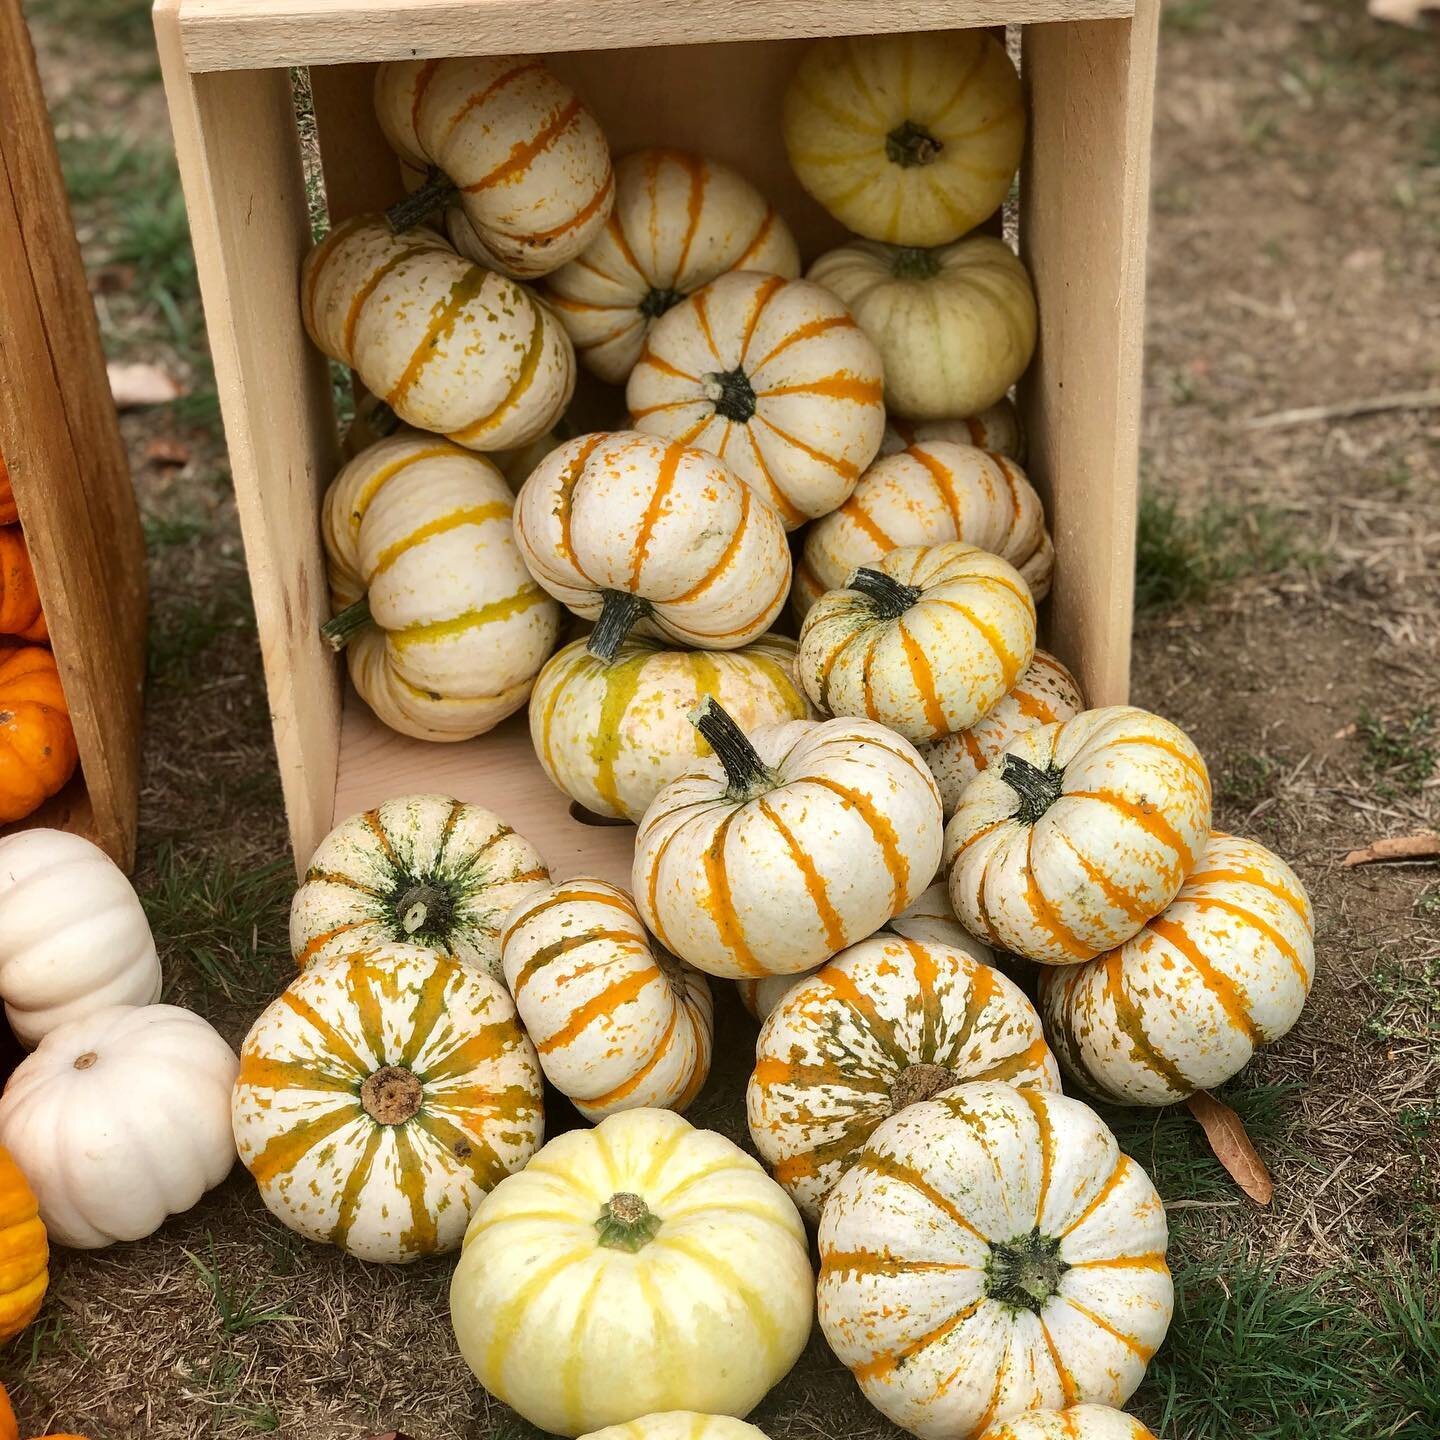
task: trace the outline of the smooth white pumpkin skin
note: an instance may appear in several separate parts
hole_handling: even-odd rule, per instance
[[[712,1002],[705,978],[652,944],[628,893],[601,880],[580,876],[529,896],[507,918],[502,939],[502,962],[506,982],[547,1077],[591,1121],[622,1110],[650,1107],[685,1110],[702,1088],[709,1074],[713,1033]]]
[[[795,279],[800,273],[800,257],[792,233],[767,199],[736,171],[712,159],[676,149],[647,149],[628,154],[617,163],[615,206],[608,220],[580,257],[548,277],[547,292],[551,305],[572,339],[580,362],[605,381],[623,385],[638,359],[652,325],[664,310],[724,273],[748,269]]]
[[[1007,397],[969,418],[911,421],[889,414],[879,453],[881,457],[892,455],[918,444],[923,445],[931,441],[942,441],[971,446],[1003,456],[1024,465],[1028,446],[1024,429],[1014,402]]]
[[[871,465],[846,503],[807,530],[802,556],[796,567],[791,601],[802,620],[822,593],[842,587],[856,567],[878,561],[895,548],[962,541],[1001,556],[1019,571],[1037,602],[1049,594],[1054,564],[1054,551],[1040,499],[1018,464],[970,445],[928,439]]]
[[[375,110],[388,142],[410,166],[435,166],[459,187],[460,195],[447,207],[446,228],[460,253],[522,279],[548,273],[580,253],[604,224],[615,195],[608,144],[596,118],[541,60],[533,56],[486,56],[435,60],[405,60],[380,64],[375,75]]]
[[[530,729],[537,756],[553,783],[594,814],[638,820],[659,791],[685,771],[696,757],[711,754],[710,747],[685,717],[707,695],[713,696],[744,730],[812,715],[811,707],[793,677],[794,641],[768,633],[739,651],[677,651],[643,638],[627,638],[609,664],[590,653],[583,638],[554,655],[540,674],[530,700]]]
[[[1060,1071],[1043,1038],[1040,1017],[1017,985],[960,949],[881,934],[848,948],[784,996],[767,1017],[756,1043],[756,1063],[747,1088],[747,1116],[751,1136],[764,1162],[810,1222],[817,1222],[823,1201],[871,1133],[893,1113],[938,1087],[948,1070],[949,1082],[993,1079],[1020,1087],[1059,1091]],[[932,1088],[914,1089],[928,1079]]]
[[[40,1214],[52,1243],[89,1250],[154,1234],[168,1216],[189,1210],[229,1173],[236,1155],[229,1123],[229,1102],[238,1064],[233,1050],[203,1018],[171,1005],[112,1005],[53,1028],[12,1074],[0,1099],[0,1145],[9,1150],[37,1196]]]
[[[862,569],[846,583],[851,587],[828,592],[808,611],[800,633],[796,670],[808,696],[823,713],[865,716],[919,744],[974,725],[1003,699],[1034,657],[1036,630],[1035,603],[1020,573],[1003,558],[958,541],[937,546],[899,548]],[[865,583],[879,576],[889,583],[889,594],[878,594]]]
[[[881,357],[831,291],[807,282],[753,272],[732,272],[706,285],[655,322],[627,384],[626,401],[635,427],[716,453],[781,516],[789,530],[842,504],[878,451],[884,424]],[[748,415],[732,409],[724,375],[742,374]]]
[[[528,1161],[542,1141],[540,1065],[502,985],[485,974],[411,945],[386,945],[319,962],[299,976],[258,1018],[243,1043],[231,1114],[235,1141],[269,1211],[299,1234],[371,1262],[402,1263],[456,1248],[482,1194]],[[399,1123],[384,1123],[371,1111],[365,1084],[382,1070],[418,1081],[418,1110]]]
[[[433,231],[421,227],[394,235],[383,216],[362,215],[336,226],[305,258],[301,282],[302,316],[310,338],[327,356],[353,368],[365,386],[406,423],[482,452],[524,446],[551,428],[569,403],[575,382],[574,353],[562,328],[551,312],[520,284],[463,259]]]
[[[1153,1433],[1136,1419],[1108,1406],[1082,1403],[1062,1410],[1035,1410],[1013,1417],[986,1430],[979,1440],[1155,1440]]]
[[[639,825],[633,872],[633,893],[645,924],[670,951],[711,975],[733,978],[801,972],[867,935],[910,904],[926,886],[938,861],[939,798],[932,778],[909,742],[871,721],[845,719],[822,722],[797,721],[760,729],[748,738],[771,777],[748,794],[733,794],[720,758],[706,758],[658,794]]]
[[[520,1173],[505,1180],[484,1200],[471,1223],[451,1286],[451,1313],[460,1352],[486,1389],[546,1431],[571,1436],[675,1408],[742,1417],[787,1373],[807,1343],[815,1293],[804,1226],[791,1201],[752,1158],[719,1134],[696,1129],[670,1111],[645,1109],[612,1114],[593,1129],[559,1135]],[[652,1240],[634,1253],[600,1245],[596,1225],[607,1202],[618,1193],[636,1194],[661,1222]]]
[[[728,1416],[712,1415],[691,1411],[673,1411],[643,1417],[622,1425],[610,1426],[586,1436],[580,1440],[767,1440],[764,1432],[752,1425]]]
[[[962,923],[997,947],[1048,964],[1079,964],[1123,943],[1170,903],[1203,851],[1210,830],[1211,788],[1205,763],[1189,737],[1170,721],[1134,707],[1120,706],[1084,711],[1070,720],[1025,732],[1009,744],[998,760],[968,783],[945,833],[945,862],[952,900]],[[1018,757],[1028,773],[1060,770],[1057,798],[1030,824],[1020,818],[1021,794],[1006,777],[1013,773],[1010,757]]]
[[[1299,1018],[1314,977],[1313,913],[1304,887],[1287,865],[1257,841],[1213,832],[1195,867],[1170,905],[1120,948],[1089,963],[1041,975],[1040,1004],[1064,1067],[1080,1084],[1112,1101],[1163,1106],[1224,1083],[1242,1070],[1259,1047],[1283,1036]]]
[[[364,597],[373,621],[351,634],[345,652],[355,688],[385,724],[398,732],[432,741],[461,741],[486,732],[523,705],[558,633],[561,609],[530,576],[513,539],[511,490],[498,469],[484,458],[436,437],[407,429],[366,449],[342,469],[326,492],[322,521],[332,607],[337,615]]]
[[[893,414],[926,422],[980,414],[1000,402],[1031,361],[1037,337],[1037,313],[1032,284],[1023,263],[1003,241],[993,236],[971,236],[942,248],[916,254],[867,241],[854,241],[817,259],[807,277],[833,291],[850,309],[859,325],[875,344],[884,363],[886,408]]]
[[[339,823],[313,853],[290,908],[290,944],[299,968],[385,944],[419,945],[503,981],[499,945],[502,922],[516,904],[549,884],[549,870],[534,847],[493,812],[446,796],[421,794],[397,797]]]
[[[36,828],[0,838],[0,994],[11,1029],[22,1045],[33,1049],[50,1030],[110,1005],[150,1005],[159,998],[163,976],[150,926],[130,881],[101,849],[82,837],[58,830]]]
[[[1120,1405],[1133,1393],[1170,1323],[1174,1295],[1165,1257],[1168,1236],[1163,1206],[1149,1179],[1090,1108],[1063,1095],[984,1081],[961,1086],[902,1111],[879,1126],[827,1199],[819,1229],[818,1314],[828,1342],[875,1406],[896,1424],[925,1440],[971,1440],[991,1424],[1031,1410],[1079,1401]],[[1067,1266],[1038,1310],[1007,1300],[989,1271],[1008,1246],[1034,1237]]]
[[[1053,656],[1037,648],[1031,662],[1008,693],[973,726],[918,747],[939,786],[946,819],[953,815],[965,786],[983,770],[987,769],[1016,737],[1040,726],[1070,719],[1084,709],[1084,699],[1073,675]]]

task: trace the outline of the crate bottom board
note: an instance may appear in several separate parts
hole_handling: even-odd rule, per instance
[[[594,876],[629,889],[636,827],[627,823],[587,824],[572,817],[570,799],[554,786],[535,757],[524,710],[490,732],[471,741],[449,744],[421,741],[394,732],[380,722],[347,685],[343,709],[334,811],[335,823],[395,797],[413,793],[441,793],[489,808],[537,847],[557,880],[580,875]]]

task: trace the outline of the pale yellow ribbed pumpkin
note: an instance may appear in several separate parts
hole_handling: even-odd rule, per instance
[[[691,1411],[672,1411],[649,1415],[621,1425],[610,1426],[585,1436],[580,1440],[767,1440],[765,1434],[756,1427],[728,1416],[707,1414]]]
[[[973,417],[923,421],[909,421],[894,415],[888,416],[880,453],[883,458],[915,445],[940,440],[980,448],[1024,464],[1027,447],[1026,437],[1015,403],[1007,397]]]
[[[1093,1404],[1080,1404],[1061,1409],[1032,1410],[1017,1415],[986,1430],[979,1440],[1157,1440],[1152,1431],[1131,1416],[1108,1406]]]

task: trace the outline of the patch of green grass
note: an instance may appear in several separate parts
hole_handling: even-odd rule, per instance
[[[173,513],[145,512],[142,517],[142,527],[147,551],[154,551],[186,545],[204,535],[207,528],[204,520],[193,512],[183,511]]]
[[[1422,961],[1410,961],[1381,966],[1372,971],[1368,980],[1380,1003],[1367,1021],[1367,1028],[1374,1037],[1390,1046],[1416,1047],[1440,1055],[1440,959],[1432,958]]]
[[[187,1367],[186,1377],[201,1399],[215,1410],[214,1423],[224,1419],[241,1425],[255,1433],[273,1433],[279,1429],[279,1417],[273,1406],[266,1402],[254,1403],[244,1398],[243,1392],[247,1377],[248,1366],[241,1357],[223,1352],[212,1356],[205,1365],[193,1364]]]
[[[26,1353],[25,1369],[26,1373],[52,1353],[63,1350],[85,1361],[91,1360],[91,1353],[79,1336],[75,1334],[66,1315],[56,1312],[53,1307],[47,1307],[25,1331],[15,1348]]]
[[[1194,33],[1210,29],[1213,24],[1213,0],[1165,0],[1161,14],[1162,25],[1166,28],[1181,33]]]
[[[259,1325],[294,1319],[293,1313],[283,1305],[265,1305],[259,1298],[267,1283],[263,1280],[244,1292],[224,1276],[220,1269],[213,1237],[208,1237],[209,1243],[209,1264],[188,1249],[183,1252],[213,1297],[222,1332],[229,1335],[239,1335]]]
[[[147,665],[150,682],[162,685],[184,685],[193,678],[195,662],[226,632],[249,632],[254,630],[253,608],[246,588],[239,584],[201,595],[184,594],[165,597],[153,610],[148,636]]]
[[[1435,712],[1427,707],[1414,712],[1407,719],[1383,720],[1366,711],[1357,720],[1357,732],[1363,743],[1366,766],[1379,782],[1377,792],[1385,798],[1417,794],[1435,771],[1437,759]]]
[[[110,46],[127,51],[153,48],[152,0],[27,0],[27,7],[36,17],[48,20],[72,32],[76,31],[102,39]]]
[[[1261,753],[1242,752],[1225,756],[1222,763],[1214,768],[1215,800],[1240,809],[1252,809],[1272,794],[1273,784],[1283,767],[1269,756]]]
[[[1422,918],[1440,917],[1440,888],[1435,888],[1421,895],[1417,900],[1415,906],[1415,913]]]

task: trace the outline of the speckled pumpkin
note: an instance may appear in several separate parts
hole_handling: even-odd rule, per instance
[[[1112,1407],[1093,1404],[1081,1404],[1062,1409],[1033,1410],[1013,1417],[986,1430],[979,1440],[1157,1440],[1152,1432],[1136,1419]]]
[[[1258,1048],[1283,1036],[1299,1018],[1314,977],[1313,914],[1304,887],[1286,864],[1256,841],[1215,832],[1173,902],[1120,948],[1090,963],[1042,974],[1040,1001],[1054,1043],[1069,1075],[1109,1101],[1162,1106],[1225,1083],[1245,1066]]]
[[[705,284],[730,271],[758,271],[795,279],[801,271],[798,250],[788,227],[769,202],[734,169],[706,157],[679,150],[647,149],[628,154],[616,164],[616,201],[609,219],[580,256],[548,278],[547,290],[551,304],[572,339],[581,362],[603,380],[623,385],[639,358],[648,333],[660,316]]]
[[[999,703],[1033,659],[1037,621],[1033,599],[1023,577],[1002,558],[959,541],[938,546],[901,548],[853,572],[843,589],[828,592],[808,611],[800,635],[795,669],[809,697],[824,713],[867,717],[916,742],[929,741],[973,725]]]
[[[1047,964],[1077,964],[1125,942],[1171,902],[1203,851],[1210,830],[1211,788],[1205,763],[1188,735],[1167,720],[1131,706],[1087,710],[1060,724],[1043,726],[1016,737],[993,764],[968,783],[946,831],[946,864],[952,900],[962,923],[998,947]]]
[[[882,457],[892,455],[917,444],[923,445],[931,441],[941,441],[977,447],[1024,464],[1027,448],[1025,433],[1014,403],[1005,397],[972,418],[911,421],[892,415],[888,417],[880,451]]]
[[[68,783],[78,764],[78,749],[54,655],[39,646],[22,646],[11,650],[0,649],[0,824],[24,819]]]
[[[1042,1036],[1040,1018],[1015,983],[960,949],[881,934],[848,948],[784,996],[765,1021],[756,1044],[756,1061],[747,1092],[747,1121],[758,1153],[809,1221],[817,1221],[823,1201],[871,1133],[892,1114],[965,1081],[986,1079],[1054,1091],[1060,1088],[1059,1070]]]
[[[878,451],[884,427],[881,357],[833,293],[809,282],[750,272],[725,274],[668,312],[654,326],[627,383],[626,402],[636,427],[716,453],[781,516],[789,530],[842,504]]]
[[[542,1140],[541,1079],[535,1053],[502,986],[487,975],[415,946],[391,945],[319,962],[301,975],[261,1014],[243,1044],[233,1100],[233,1125],[241,1160],[255,1179],[265,1204],[283,1223],[310,1239],[330,1243],[361,1259],[399,1264],[458,1247],[478,1200],[508,1173],[523,1167]]]
[[[48,631],[28,550],[19,526],[0,526],[0,636],[14,636],[22,640],[39,643],[48,640]]]
[[[824,592],[841,587],[857,567],[875,562],[897,547],[962,541],[1001,556],[1021,573],[1037,603],[1049,593],[1055,556],[1040,498],[1019,466],[1005,457],[943,439],[928,439],[873,463],[842,507],[810,526],[797,568],[791,600],[801,619]]]

